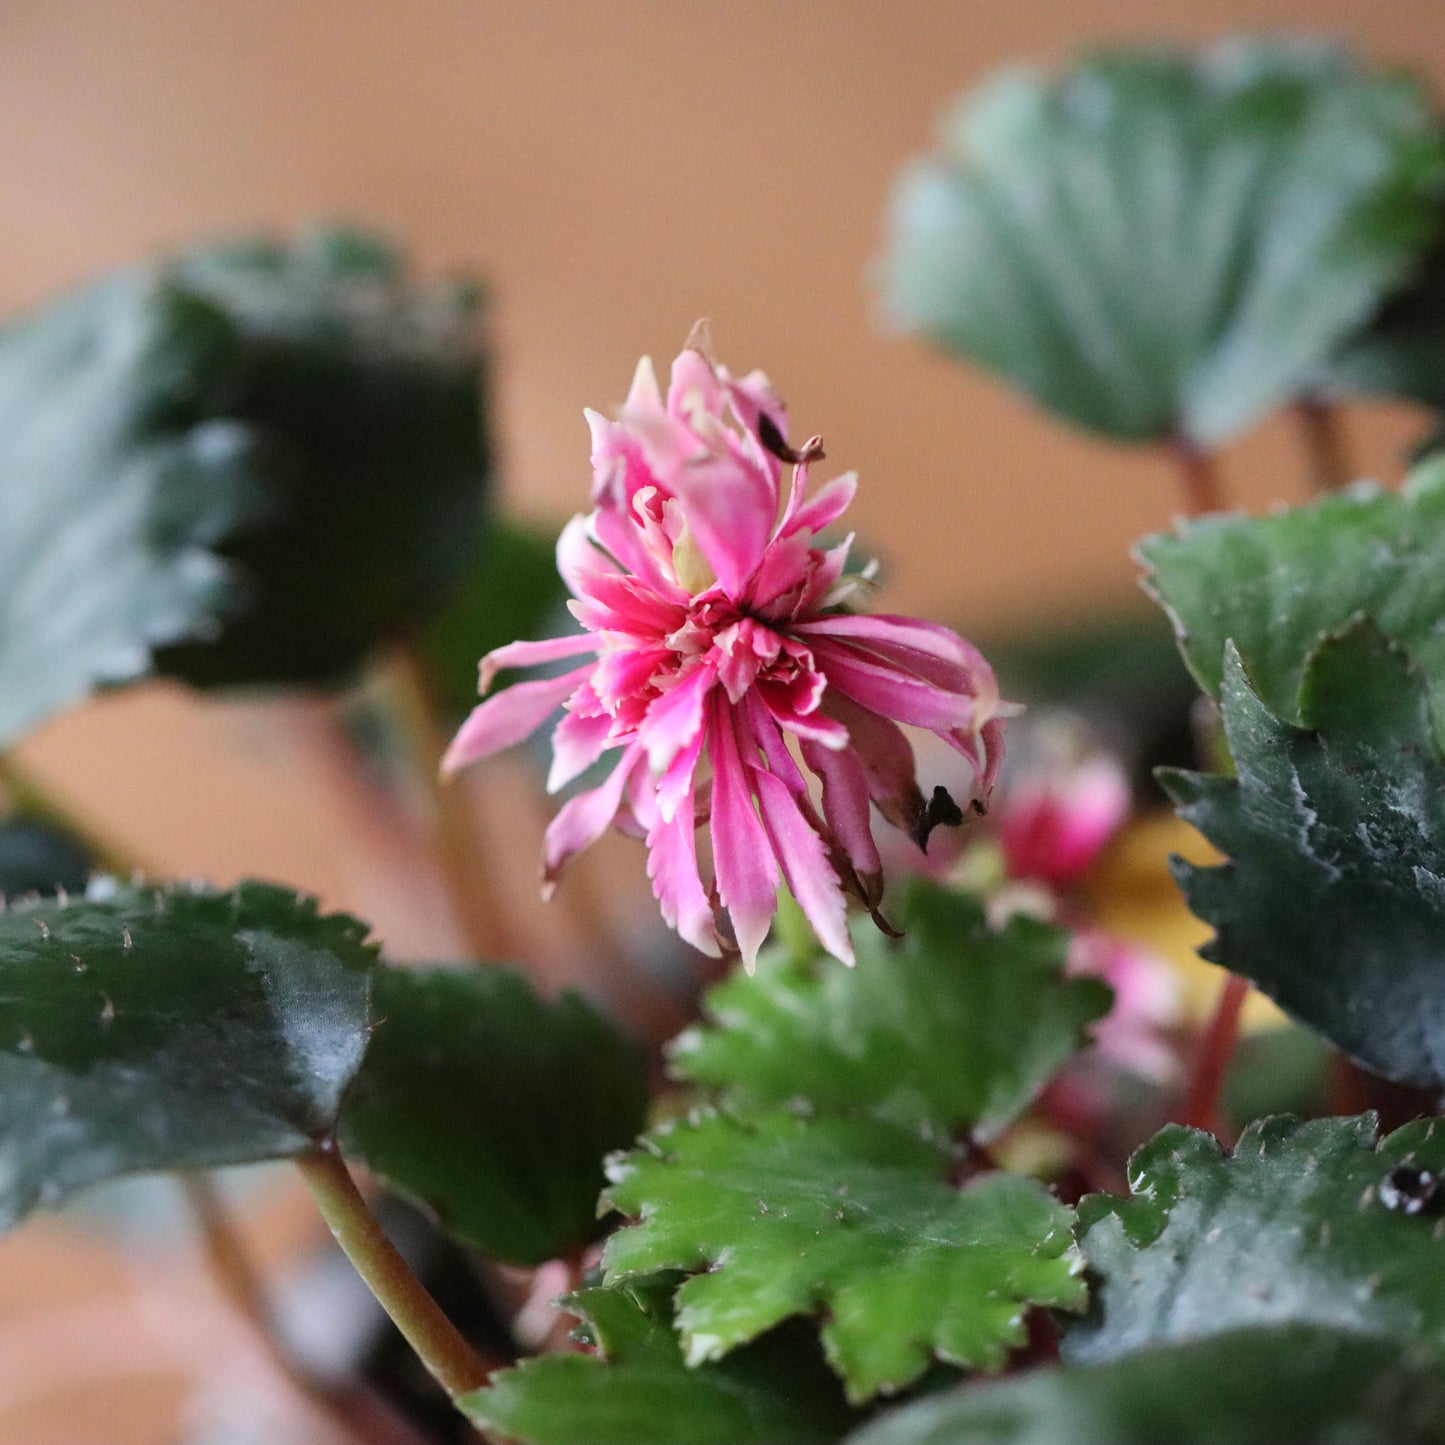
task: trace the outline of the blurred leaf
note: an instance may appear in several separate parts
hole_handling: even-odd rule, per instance
[[[1309,665],[1299,702],[1303,731],[1277,719],[1252,690],[1236,653],[1228,660],[1221,694],[1225,728],[1237,778],[1172,772],[1161,777],[1184,817],[1229,858],[1221,867],[1199,867],[1176,859],[1173,869],[1192,911],[1217,931],[1201,955],[1247,977],[1294,1016],[1387,1078],[1438,1088],[1445,1083],[1445,762],[1433,735],[1425,686],[1403,652],[1364,621],[1321,646]]]
[[[1365,327],[1347,340],[1326,365],[1319,384],[1322,392],[1350,397],[1359,396],[1416,402],[1438,411],[1445,410],[1445,251],[1437,246],[1405,287],[1391,296]]]
[[[489,1255],[515,1264],[537,1265],[584,1243],[598,1232],[596,1200],[603,1183],[603,1155],[631,1143],[646,1124],[647,1078],[643,1056],[576,994],[545,1004],[522,977],[499,967],[377,969],[372,984],[377,1028],[342,1115],[343,1145],[379,1177],[434,1211],[447,1231]]]
[[[239,603],[229,570],[213,550],[214,542],[266,506],[256,437],[217,415],[220,395],[237,364],[237,338],[216,308],[152,274],[139,272],[102,284],[14,324],[0,335],[0,674],[0,748],[97,686],[127,683],[150,673],[156,648],[183,637],[215,636]]]
[[[126,271],[12,323],[0,341],[0,747],[95,688],[130,683],[159,670],[197,683],[234,685],[337,681],[382,641],[413,629],[443,603],[476,554],[487,465],[481,430],[479,362],[470,297],[454,286],[422,292],[405,284],[398,261],[347,232],[323,232],[295,242],[199,252],[176,263]]]
[[[1247,1124],[1266,1115],[1286,1113],[1311,1116],[1328,1112],[1329,1067],[1333,1052],[1316,1035],[1301,1027],[1271,1027],[1241,1037],[1231,1062],[1223,1100],[1224,1115],[1233,1125],[1235,1134]]]
[[[606,1202],[642,1221],[611,1236],[603,1258],[609,1284],[662,1270],[698,1271],[678,1288],[676,1321],[689,1365],[719,1358],[791,1316],[821,1314],[823,1348],[854,1402],[903,1387],[920,1376],[934,1356],[955,1364],[994,1370],[1025,1337],[1023,1313],[1029,1303],[1080,1309],[1086,1293],[1069,1235],[1070,1212],[1030,1179],[993,1173],[959,1190],[948,1182],[951,1154],[895,1128],[866,1120],[816,1119],[774,1112],[744,1119],[709,1113],[652,1134],[638,1151],[614,1161]]]
[[[91,873],[91,859],[85,846],[70,834],[52,824],[30,817],[12,816],[0,822],[0,900],[17,898],[27,894],[81,893]]]
[[[228,892],[120,887],[101,879],[82,900],[13,903],[0,920],[0,1227],[12,1225],[37,1204],[52,1205],[86,1184],[137,1171],[215,1167],[303,1153],[332,1131],[342,1094],[361,1060],[368,1029],[368,977],[374,954],[364,925],[345,915],[320,915],[315,901],[285,889],[250,882]]]
[[[513,641],[552,635],[573,625],[565,610],[566,590],[556,569],[556,534],[498,517],[491,525],[486,542],[445,610],[430,623],[424,638],[445,709],[456,719],[464,717],[478,701],[478,662],[485,653]]]
[[[853,1419],[835,1379],[819,1357],[816,1342],[803,1327],[785,1325],[720,1361],[688,1368],[671,1325],[667,1286],[645,1280],[617,1289],[585,1289],[562,1303],[588,1322],[588,1332],[600,1347],[601,1356],[553,1353],[495,1374],[489,1387],[458,1402],[480,1428],[532,1445],[828,1445],[841,1437]]]
[[[1212,1339],[1145,1351],[1111,1363],[1087,1368],[1055,1367],[939,1395],[890,1412],[848,1438],[848,1445],[1162,1445],[1398,1445],[1440,1445],[1445,1439],[1445,1386],[1437,1361],[1391,1342],[1331,1330],[1295,1326],[1241,1330]]]
[[[1204,1338],[1247,1326],[1281,1324],[1328,1326],[1391,1338],[1402,1346],[1418,1340],[1445,1347],[1445,1277],[1438,1268],[1441,1232],[1437,1210],[1411,1215],[1382,1203],[1379,1187],[1400,1164],[1445,1173],[1445,1132],[1438,1121],[1417,1121],[1379,1142],[1374,1115],[1306,1121],[1282,1115],[1246,1128],[1232,1154],[1225,1155],[1210,1134],[1171,1125],[1136,1152],[1129,1164],[1130,1196],[1092,1195],[1079,1203],[1080,1242],[1094,1281],[1089,1318],[1065,1331],[1064,1356],[1079,1364],[1114,1359],[1153,1345]]]
[[[1109,1011],[1110,991],[1096,980],[1065,980],[1062,971],[1070,936],[1051,926],[1018,915],[994,932],[976,898],[919,881],[912,884],[898,905],[897,919],[906,936],[897,946],[872,931],[860,938],[857,968],[842,970],[830,961],[794,960],[778,949],[765,954],[753,976],[738,972],[708,993],[704,1006],[712,1026],[689,1030],[674,1044],[674,1062],[683,1076],[724,1092],[727,1103],[742,1106],[784,1105],[801,1098],[817,1111],[870,1114],[945,1139],[963,1128],[990,1139],[1016,1118],[1062,1063],[1083,1045],[1085,1026]]]
[[[1178,533],[1150,536],[1137,549],[1147,569],[1146,585],[1168,611],[1186,659],[1203,689],[1219,697],[1227,640],[1235,643],[1256,693],[1277,716],[1295,724],[1302,720],[1300,693],[1307,660],[1325,635],[1338,631],[1362,612],[1413,656],[1436,695],[1437,733],[1445,740],[1445,562],[1445,462],[1418,467],[1401,495],[1362,485],[1262,518],[1225,516],[1181,523]]]
[[[1324,45],[1259,40],[1226,42],[1195,55],[1143,50],[1099,54],[1054,80],[1012,71],[967,99],[946,126],[940,152],[908,169],[895,194],[883,284],[891,317],[1030,392],[1046,408],[1081,426],[1124,440],[1151,441],[1178,434],[1209,448],[1221,444],[1307,386],[1335,349],[1400,282],[1434,235],[1442,143],[1423,88],[1396,73],[1366,70]]]
[[[266,516],[219,539],[245,585],[245,606],[221,635],[175,648],[164,657],[165,671],[202,685],[338,682],[381,643],[413,631],[442,609],[472,568],[482,540],[483,504],[489,470],[476,287],[465,283],[421,287],[408,280],[403,259],[377,236],[335,227],[301,233],[293,241],[252,240],[194,251],[170,268],[177,281],[220,309],[234,333],[237,355],[223,404],[265,452]]]

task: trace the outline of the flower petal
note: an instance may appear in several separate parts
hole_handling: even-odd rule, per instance
[[[826,822],[859,879],[869,902],[876,905],[882,894],[882,863],[871,829],[870,800],[867,776],[859,755],[851,749],[834,750],[805,738],[800,746],[807,766],[822,780],[822,806]]]
[[[716,678],[716,669],[707,666],[697,668],[674,687],[651,703],[637,734],[647,748],[649,762],[655,774],[661,775],[677,755],[687,747],[702,729],[706,697]]]
[[[807,502],[798,509],[782,530],[785,537],[800,534],[811,536],[830,526],[842,516],[855,498],[858,482],[857,472],[848,472],[833,479],[820,488],[811,501]]]
[[[570,799],[558,813],[546,831],[544,843],[543,897],[550,897],[561,869],[570,858],[596,841],[612,822],[618,811],[626,785],[642,756],[642,749],[636,743],[623,751],[616,767],[601,786]]]
[[[769,841],[791,891],[827,952],[851,967],[855,960],[847,925],[846,902],[840,881],[828,860],[825,845],[804,816],[792,793],[781,779],[763,768],[752,768],[752,780],[759,800],[761,817]]]
[[[440,765],[444,776],[521,741],[543,723],[589,675],[592,669],[590,665],[558,677],[519,683],[486,700],[473,710],[452,741]]]
[[[509,669],[533,667],[588,652],[597,652],[598,638],[587,633],[575,633],[538,641],[519,641],[494,649],[483,657],[479,666],[479,692],[487,694],[498,672]]]
[[[596,762],[605,750],[612,733],[613,719],[605,713],[569,711],[559,723],[552,736],[553,755],[545,788],[549,794],[555,793],[576,779]]]
[[[713,909],[700,879],[696,850],[696,823],[690,791],[670,820],[659,814],[647,835],[649,854],[647,869],[663,918],[688,943],[710,957],[720,957],[722,952]]]
[[[909,674],[895,666],[868,657],[849,646],[813,633],[808,634],[816,661],[831,686],[866,709],[893,720],[923,727],[942,735],[958,729],[973,729],[980,710],[974,697],[950,690]]]
[[[755,967],[757,954],[768,933],[776,906],[777,867],[771,847],[754,805],[750,775],[740,758],[735,727],[736,711],[718,689],[711,694],[711,716],[708,739],[714,774],[712,792],[711,835],[719,899],[728,911],[745,967],[750,973]]]

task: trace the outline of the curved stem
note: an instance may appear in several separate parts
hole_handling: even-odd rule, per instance
[[[1175,460],[1183,487],[1187,514],[1196,517],[1223,510],[1227,504],[1223,494],[1214,454],[1203,449],[1198,444],[1183,436],[1175,436],[1170,443],[1170,450]]]
[[[217,1286],[235,1310],[252,1328],[278,1373],[301,1395],[357,1439],[381,1445],[396,1445],[417,1440],[414,1432],[368,1393],[321,1378],[299,1361],[282,1339],[262,1279],[210,1177],[204,1174],[186,1174],[178,1177],[195,1221],[208,1267]]]
[[[1180,1122],[1218,1135],[1220,1131],[1219,1106],[1226,1075],[1237,1044],[1243,1008],[1251,985],[1240,975],[1230,974],[1221,989],[1215,1012],[1201,1040]]]
[[[333,1144],[294,1161],[335,1239],[370,1290],[433,1377],[453,1397],[485,1386],[490,1370],[424,1288],[379,1225]]]
[[[1352,478],[1340,409],[1335,404],[1306,396],[1295,405],[1295,412],[1299,419],[1308,456],[1310,481],[1315,494],[1323,494],[1344,488]]]
[[[439,770],[447,743],[431,664],[416,644],[405,644],[394,653],[393,673],[398,717],[426,791],[431,817],[433,849],[459,924],[476,961],[518,957],[518,941],[509,924],[509,911],[494,881],[498,871],[492,864],[488,839],[478,827],[463,787],[443,784]]]

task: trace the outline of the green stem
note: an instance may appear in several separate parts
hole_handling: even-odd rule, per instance
[[[459,926],[476,961],[519,957],[519,943],[509,924],[509,911],[495,880],[499,872],[489,856],[488,840],[477,825],[463,787],[443,784],[439,771],[447,742],[432,668],[419,646],[413,644],[400,647],[394,657],[395,711],[427,795],[431,824],[433,850]]]
[[[332,1143],[295,1162],[333,1236],[370,1290],[436,1381],[454,1398],[486,1385],[489,1368],[432,1299],[378,1223]]]
[[[1311,485],[1316,494],[1324,494],[1344,488],[1351,479],[1351,470],[1340,411],[1335,404],[1306,396],[1296,404],[1295,410],[1300,422],[1309,462]]]
[[[322,1379],[298,1360],[282,1339],[262,1279],[209,1174],[183,1174],[178,1178],[194,1219],[211,1277],[238,1315],[249,1324],[276,1370],[297,1392],[356,1439],[380,1445],[394,1445],[417,1440],[415,1434],[378,1399],[367,1392]]]

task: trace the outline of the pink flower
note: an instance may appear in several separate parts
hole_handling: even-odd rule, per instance
[[[852,538],[825,550],[816,536],[841,518],[856,492],[853,474],[838,477],[807,498],[807,468],[823,454],[816,437],[796,452],[787,445],[785,412],[761,372],[735,379],[708,355],[705,336],[697,332],[675,362],[665,401],[649,361],[643,359],[616,422],[591,413],[594,511],[567,524],[558,542],[558,563],[581,634],[502,647],[481,660],[482,693],[498,671],[587,655],[585,663],[556,677],[516,684],[478,706],[455,738],[443,766],[449,772],[522,740],[562,705],[566,711],[554,734],[549,790],[562,788],[607,754],[616,758],[605,783],[566,802],[547,831],[543,875],[549,890],[564,863],[614,823],[643,835],[650,851],[649,872],[665,920],[694,946],[715,957],[730,945],[719,932],[719,911],[726,908],[737,947],[750,968],[774,918],[779,879],[787,883],[827,951],[852,963],[845,902],[851,894],[878,917],[884,882],[869,807],[923,844],[936,823],[961,823],[964,813],[942,787],[925,798],[902,723],[934,731],[969,762],[974,803],[981,810],[1001,759],[1003,706],[991,668],[973,646],[946,628],[908,618],[850,612],[870,579],[844,571]],[[713,877],[704,883],[697,831],[706,825]],[[791,485],[783,491],[782,462],[793,463]]]
[[[1007,875],[1012,879],[1037,881],[1057,889],[1067,888],[1079,880],[1126,819],[1130,809],[1130,789],[1124,769],[1114,756],[1101,752],[1079,757],[1066,754],[1078,741],[1063,735],[1042,739],[1043,759],[1008,789],[998,812],[998,836]]]

